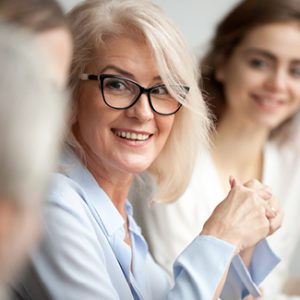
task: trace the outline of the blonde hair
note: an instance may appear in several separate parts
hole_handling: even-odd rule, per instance
[[[57,89],[51,79],[50,73],[34,43],[33,37],[29,33],[0,22],[0,62],[2,75],[0,81],[0,138],[1,142],[0,151],[0,199],[14,200],[18,203],[28,203],[34,200],[39,200],[46,187],[50,174],[54,167],[57,158],[60,142],[62,142],[64,130],[64,121],[67,105],[67,101],[63,97],[63,93]]]
[[[154,197],[160,201],[165,202],[177,199],[185,190],[192,174],[199,147],[207,146],[207,138],[210,125],[205,104],[197,84],[198,76],[194,61],[182,36],[175,25],[166,16],[158,6],[146,0],[88,0],[77,6],[69,13],[69,20],[74,39],[75,52],[71,68],[70,88],[73,94],[73,112],[75,120],[77,107],[76,98],[80,84],[79,76],[94,57],[95,48],[105,47],[106,38],[127,35],[129,30],[131,35],[142,36],[147,44],[153,52],[161,78],[175,98],[184,105],[176,114],[174,125],[166,144],[161,152],[148,170],[155,178],[157,185],[157,190]],[[171,88],[183,84],[189,86],[190,90],[186,99],[182,99],[179,92]],[[79,146],[75,136],[71,133],[68,140],[69,144]]]

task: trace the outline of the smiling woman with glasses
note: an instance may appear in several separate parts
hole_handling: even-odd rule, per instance
[[[136,300],[185,299],[197,300],[218,299],[226,280],[225,288],[230,300],[257,290],[257,266],[253,266],[253,279],[237,254],[244,249],[253,246],[269,234],[269,219],[273,218],[275,213],[269,206],[272,196],[259,182],[245,187],[232,180],[232,190],[224,201],[208,220],[202,231],[178,258],[175,264],[174,285],[170,283],[167,273],[154,262],[139,228],[134,219],[132,207],[127,198],[133,182],[139,182],[142,192],[139,201],[146,201],[150,194],[145,189],[151,180],[156,188],[151,200],[172,201],[182,194],[190,179],[200,147],[205,148],[207,144],[207,135],[210,124],[202,96],[198,87],[195,66],[182,37],[174,25],[157,6],[147,0],[88,0],[77,6],[70,12],[69,17],[75,43],[75,48],[71,71],[70,84],[73,102],[73,111],[70,130],[60,172],[56,174],[48,197],[46,213],[46,237],[40,250],[33,255],[29,271],[22,283],[22,294],[34,300],[44,299],[45,293],[55,300],[76,299],[132,299]],[[267,274],[278,261],[267,247],[262,252],[267,264],[263,274]],[[239,273],[238,277],[233,269],[227,274],[231,262]]]

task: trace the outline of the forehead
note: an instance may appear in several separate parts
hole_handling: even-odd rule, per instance
[[[123,37],[113,37],[106,40],[104,44],[95,51],[95,60],[93,63],[100,69],[104,67],[109,64],[117,65],[120,67],[130,71],[140,70],[140,71],[144,70],[153,73],[158,73],[157,63],[152,50],[148,44],[144,39],[138,38],[134,39],[133,37],[121,36]]]
[[[300,55],[300,23],[275,23],[259,26],[251,30],[245,37],[241,43],[238,48],[246,49],[249,48],[257,48],[269,51],[277,55],[282,56],[288,56],[294,59],[299,59]]]

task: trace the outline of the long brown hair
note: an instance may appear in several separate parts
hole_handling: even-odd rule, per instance
[[[212,40],[208,51],[200,63],[200,67],[202,75],[202,80],[201,84],[206,92],[205,99],[211,111],[215,117],[216,124],[222,115],[226,106],[226,101],[223,90],[223,84],[216,80],[216,69],[228,59],[236,48],[250,31],[259,26],[272,23],[299,22],[300,25],[300,0],[244,0],[237,5],[218,25],[214,36]],[[275,130],[278,132],[289,122],[286,121]]]

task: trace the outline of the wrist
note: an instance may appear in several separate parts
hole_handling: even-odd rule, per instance
[[[239,254],[241,250],[241,242],[238,236],[237,235],[229,234],[220,226],[208,226],[205,224],[200,234],[201,235],[211,236],[224,241],[231,244],[235,246],[235,254]]]

